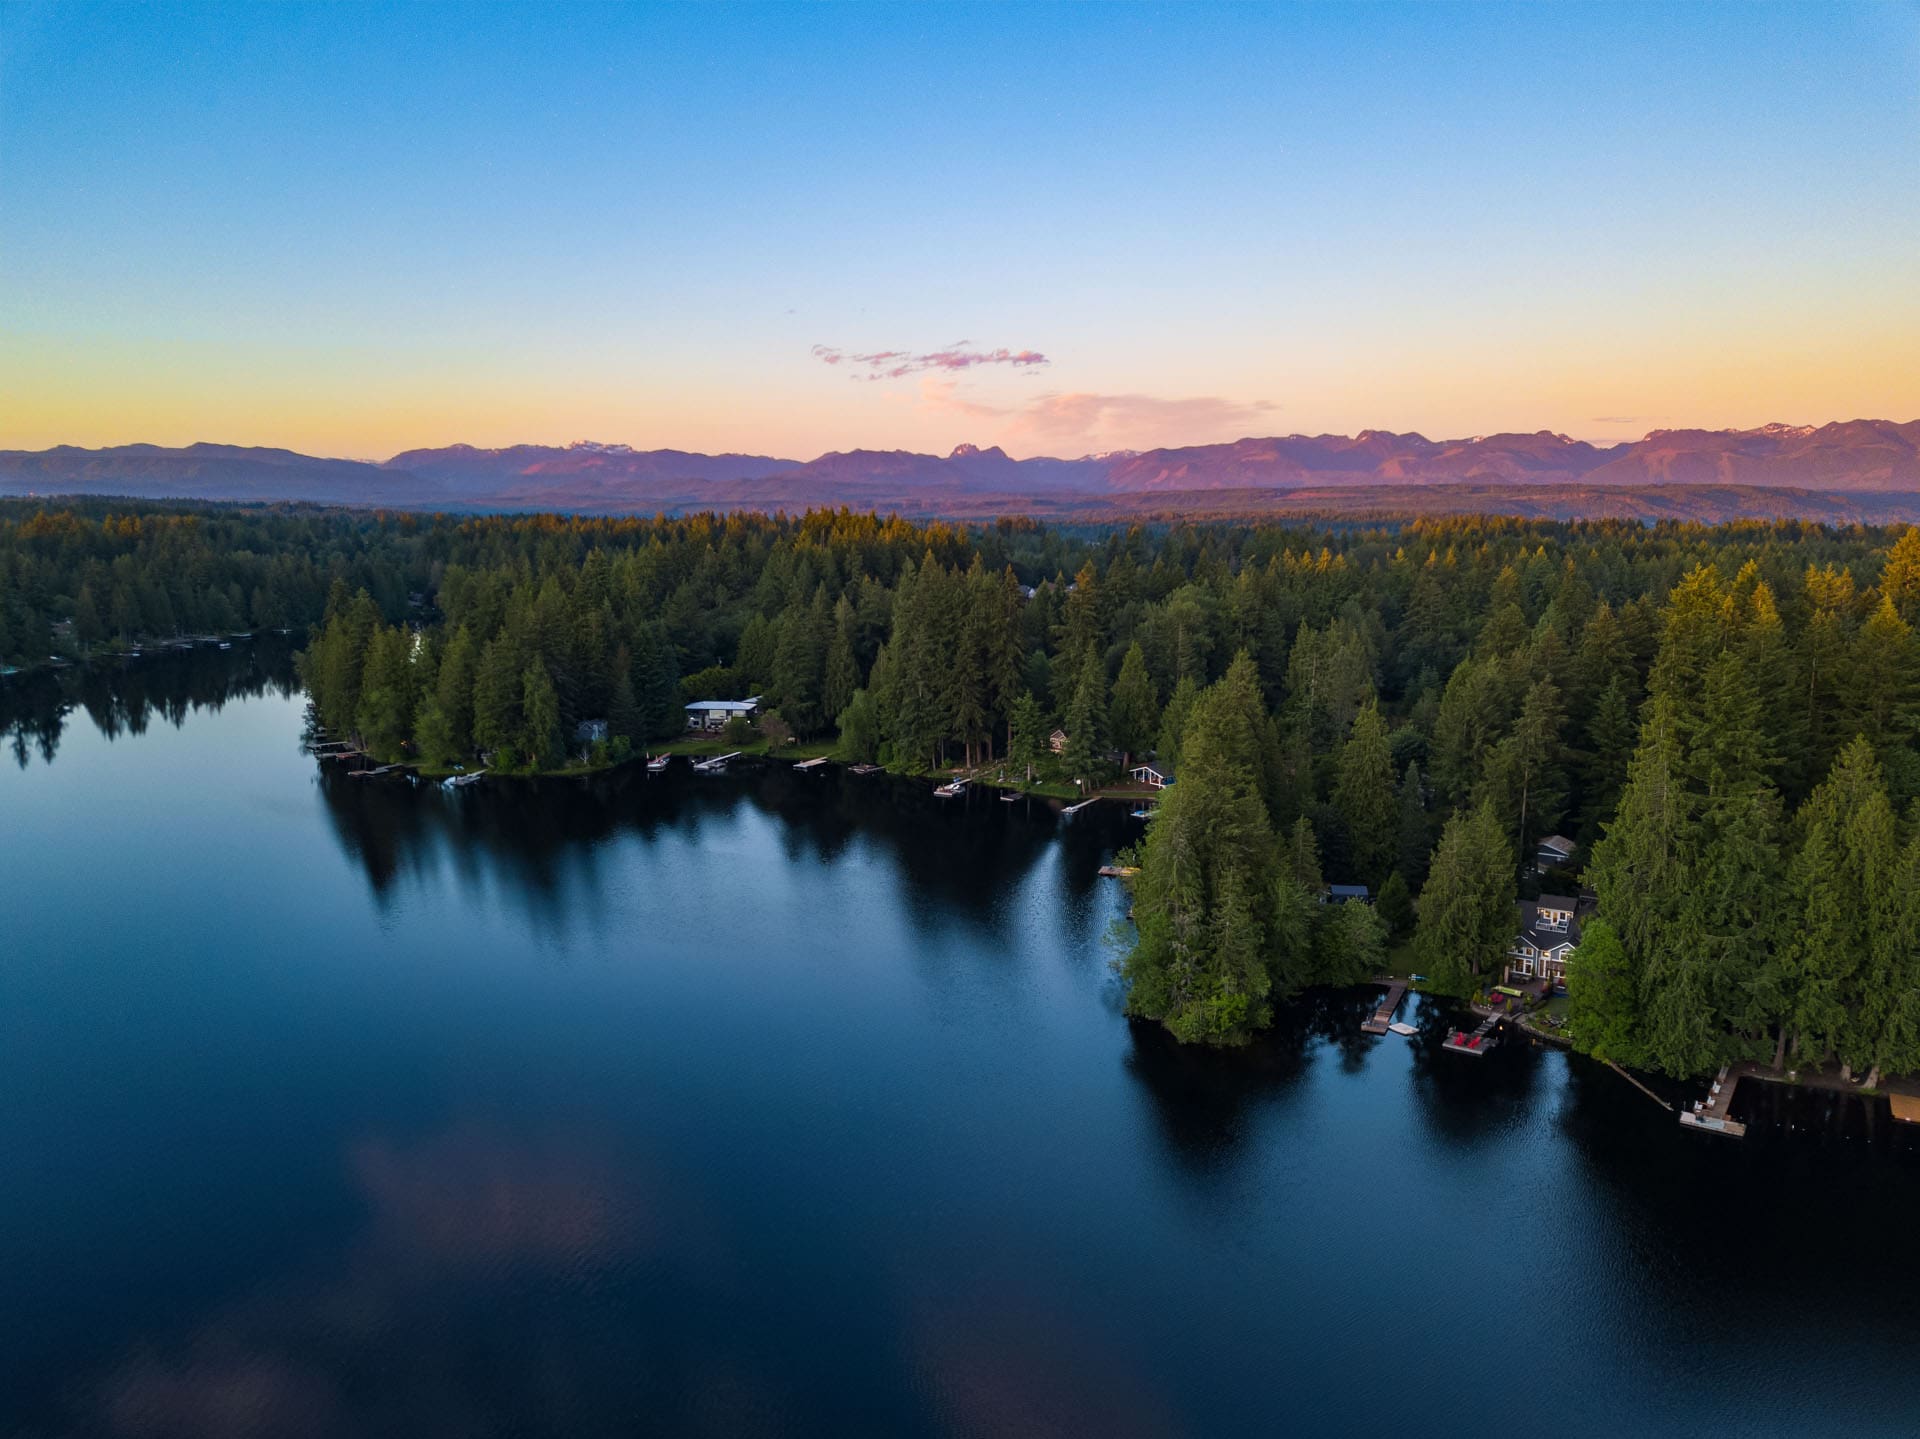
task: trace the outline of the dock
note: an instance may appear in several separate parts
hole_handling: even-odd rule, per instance
[[[851,766],[850,771],[853,775],[862,776],[880,772],[881,766],[869,763],[861,763]]]
[[[1743,1065],[1723,1065],[1713,1083],[1708,1097],[1679,1112],[1680,1123],[1684,1126],[1732,1137],[1743,1137],[1746,1132],[1746,1124],[1730,1119],[1730,1110],[1734,1092],[1748,1068]]]
[[[697,773],[715,773],[723,770],[729,761],[739,757],[742,752],[733,752],[726,754],[712,757],[708,759],[695,762],[693,768]]]
[[[1397,979],[1387,980],[1387,990],[1369,1018],[1362,1025],[1363,1032],[1368,1034],[1383,1035],[1388,1032],[1395,1013],[1409,987],[1406,981]]]
[[[1491,1012],[1484,1017],[1478,1027],[1470,1033],[1458,1029],[1450,1030],[1447,1038],[1443,1043],[1443,1049],[1476,1057],[1482,1057],[1498,1045],[1494,1031],[1507,1015],[1499,1012]]]
[[[797,762],[793,767],[797,770],[811,770],[824,766],[829,763],[829,757],[821,756]]]
[[[1061,811],[1064,816],[1072,816],[1095,802],[1099,797],[1095,796],[1081,801],[1075,804],[1067,806]]]

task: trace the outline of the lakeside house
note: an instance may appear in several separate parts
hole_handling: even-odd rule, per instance
[[[1566,866],[1571,859],[1576,848],[1573,841],[1562,835],[1550,835],[1540,840],[1537,846],[1533,867],[1536,874],[1543,875],[1550,870]]]
[[[1150,763],[1145,763],[1132,767],[1128,772],[1131,778],[1143,786],[1156,790],[1161,790],[1174,783],[1175,777],[1172,768]]]
[[[1050,751],[1056,755],[1063,754],[1069,739],[1064,729],[1054,729],[1049,737],[1048,743]]]
[[[731,700],[700,700],[689,703],[684,707],[687,713],[687,729],[692,731],[719,732],[734,718],[752,720],[758,714],[762,696],[753,696],[745,699]]]
[[[1519,931],[1509,947],[1506,976],[1509,981],[1543,979],[1555,986],[1565,985],[1567,960],[1579,941],[1580,927],[1575,917],[1576,900],[1563,896],[1542,895],[1537,900],[1518,902]]]

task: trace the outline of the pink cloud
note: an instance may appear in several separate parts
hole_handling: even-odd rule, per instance
[[[1050,363],[1046,355],[1033,350],[1000,348],[992,350],[977,350],[970,347],[970,342],[963,341],[944,349],[922,353],[894,350],[860,353],[850,353],[837,348],[817,344],[812,349],[813,355],[823,363],[834,366],[845,365],[860,372],[853,377],[868,380],[896,379],[928,371],[959,372],[986,365],[1004,365],[1019,369],[1045,366]]]

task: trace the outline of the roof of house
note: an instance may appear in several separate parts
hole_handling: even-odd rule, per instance
[[[1576,848],[1575,843],[1567,837],[1555,834],[1542,838],[1538,843],[1538,850],[1548,850],[1565,855],[1571,855]]]
[[[1333,896],[1344,899],[1360,898],[1365,899],[1369,894],[1369,888],[1364,885],[1342,884],[1328,885],[1328,893]]]
[[[760,695],[738,700],[703,700],[691,702],[685,705],[685,709],[692,711],[715,711],[757,707],[761,701]]]
[[[1548,951],[1561,946],[1579,944],[1580,928],[1579,920],[1570,917],[1563,927],[1548,927],[1541,922],[1539,912],[1543,908],[1550,910],[1559,909],[1571,915],[1575,902],[1564,897],[1542,896],[1537,901],[1521,901],[1517,906],[1519,917],[1519,933],[1516,940],[1524,940],[1537,950]]]

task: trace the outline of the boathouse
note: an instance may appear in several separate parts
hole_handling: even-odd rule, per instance
[[[1156,790],[1161,790],[1174,783],[1175,777],[1172,768],[1150,763],[1144,763],[1129,769],[1129,776],[1143,786]]]

